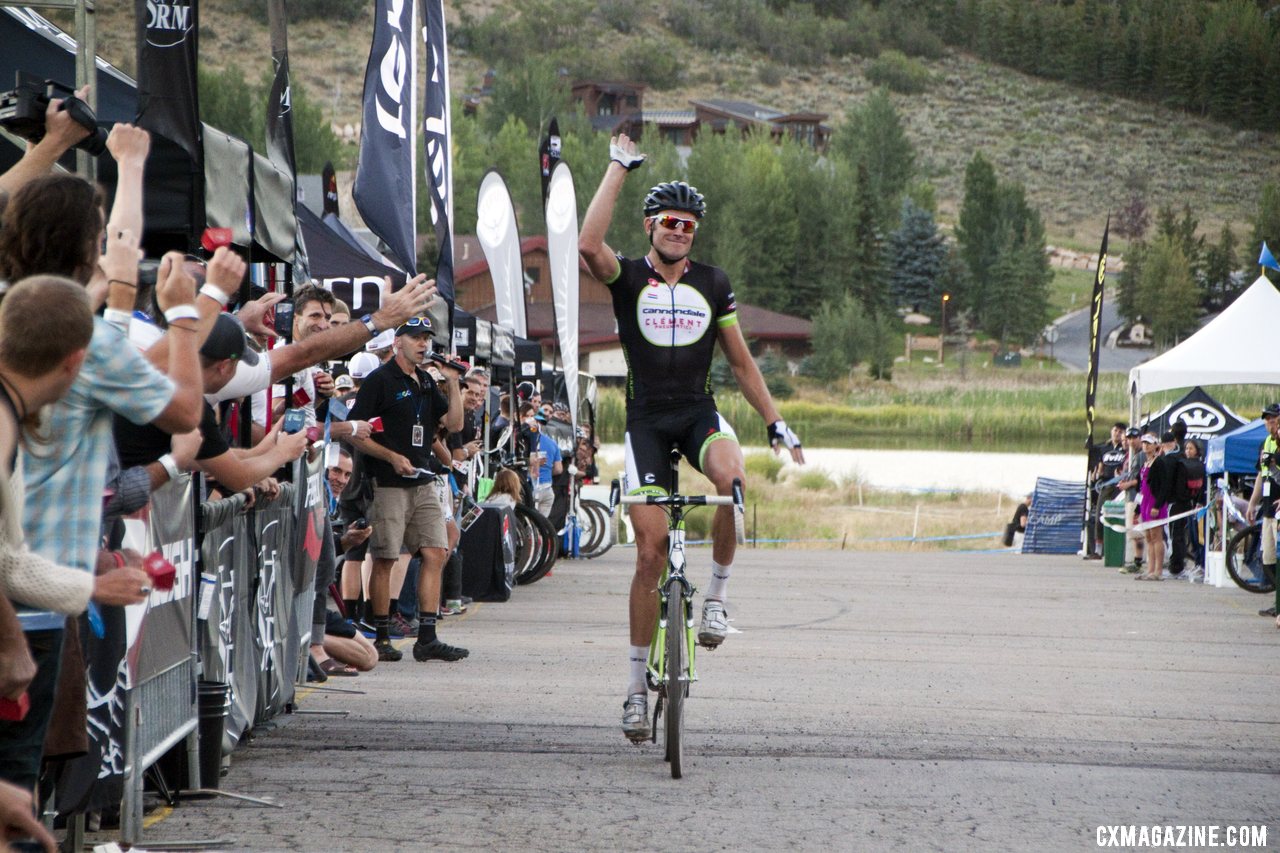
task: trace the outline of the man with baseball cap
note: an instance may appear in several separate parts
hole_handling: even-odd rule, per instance
[[[1259,452],[1258,473],[1249,501],[1246,517],[1251,524],[1260,515],[1262,519],[1261,543],[1263,571],[1274,578],[1276,570],[1276,503],[1278,486],[1271,473],[1275,471],[1277,448],[1280,444],[1280,404],[1272,403],[1262,411],[1261,416],[1264,420],[1267,434]],[[1277,616],[1277,628],[1280,627],[1280,617],[1276,615],[1280,608],[1280,591],[1278,590],[1275,607],[1259,611],[1261,615]]]
[[[367,471],[376,480],[370,520],[374,532],[370,540],[373,559],[369,601],[380,661],[397,661],[403,654],[391,645],[389,608],[391,571],[403,548],[423,557],[418,583],[419,632],[413,651],[415,660],[461,661],[469,651],[443,643],[436,635],[443,566],[448,554],[448,541],[440,485],[430,473],[432,446],[438,424],[453,432],[462,427],[463,411],[457,372],[441,364],[446,394],[421,366],[430,347],[431,324],[426,316],[411,318],[396,329],[395,356],[364,379],[350,417],[363,420],[380,417],[384,430],[369,437],[356,437],[353,443],[366,455]]]
[[[1135,522],[1137,493],[1140,482],[1140,474],[1146,459],[1141,440],[1141,430],[1136,427],[1128,427],[1124,435],[1127,452],[1126,462],[1118,475],[1119,481],[1116,485],[1117,489],[1124,492],[1125,500],[1125,520],[1126,528],[1132,528]],[[1135,573],[1140,570],[1143,558],[1142,553],[1143,536],[1139,533],[1131,531],[1126,537],[1124,564],[1119,571],[1123,573]]]

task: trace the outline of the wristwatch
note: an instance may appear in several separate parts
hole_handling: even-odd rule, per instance
[[[368,331],[371,337],[376,337],[379,333],[371,314],[365,314],[360,319],[360,321]]]

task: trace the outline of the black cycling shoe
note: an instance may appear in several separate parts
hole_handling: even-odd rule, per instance
[[[464,648],[451,646],[438,639],[429,643],[417,642],[413,648],[413,656],[416,661],[423,662],[431,660],[439,660],[451,662],[462,660],[469,655],[469,651]]]
[[[1277,615],[1277,611],[1275,607],[1263,609],[1258,611],[1258,615],[1266,617],[1274,617]]]
[[[389,641],[384,642],[375,642],[375,648],[377,652],[379,661],[386,662],[395,662],[400,661],[403,657],[403,652],[391,645]]]

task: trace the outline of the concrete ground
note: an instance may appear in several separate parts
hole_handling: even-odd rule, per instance
[[[473,651],[462,664],[390,663],[356,679],[331,679],[328,685],[367,691],[366,695],[306,692],[299,708],[347,714],[292,715],[236,752],[224,789],[276,801],[282,810],[218,797],[151,813],[142,846],[161,850],[166,840],[218,839],[234,850],[886,850],[1083,850],[1097,847],[1099,828],[1117,825],[1206,825],[1265,825],[1269,849],[1280,845],[1280,631],[1255,613],[1267,597],[1179,582],[1141,583],[1079,558],[981,554],[865,554],[754,549],[740,553],[731,588],[735,633],[719,651],[702,654],[686,712],[685,778],[671,780],[660,746],[633,747],[618,731],[625,682],[626,594],[634,551],[618,548],[596,561],[560,564],[549,578],[447,621],[444,637]],[[710,552],[697,548],[690,554],[694,583],[705,584]]]

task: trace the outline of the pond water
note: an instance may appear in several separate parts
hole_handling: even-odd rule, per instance
[[[806,469],[820,469],[834,478],[855,479],[869,487],[897,491],[975,491],[998,492],[1020,497],[1033,490],[1038,476],[1080,482],[1084,480],[1086,461],[1084,454],[1060,454],[921,450],[805,448]],[[601,453],[612,466],[621,466],[623,455],[622,444],[602,446]],[[766,448],[746,447],[745,453],[767,452]],[[795,467],[789,460],[784,469],[784,476]]]

